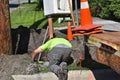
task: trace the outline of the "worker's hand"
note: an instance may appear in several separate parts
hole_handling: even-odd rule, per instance
[[[35,59],[36,54],[34,50],[31,55],[32,55],[32,61],[36,60]]]
[[[36,56],[37,56],[38,53],[42,51],[42,49],[40,47],[36,49],[32,52],[31,56],[32,54],[32,60],[34,61]]]

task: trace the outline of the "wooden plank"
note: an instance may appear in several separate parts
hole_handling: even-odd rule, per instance
[[[94,44],[94,45],[98,46],[98,44],[100,48],[101,44],[104,44],[109,46],[113,48],[118,51],[120,51],[120,32],[103,32],[105,33],[98,34],[94,34],[90,35],[89,40],[88,38],[88,43]]]

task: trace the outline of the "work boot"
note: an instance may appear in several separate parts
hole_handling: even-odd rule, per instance
[[[68,76],[68,72],[67,63],[66,62],[62,62],[60,65],[61,71],[62,80],[67,80]]]
[[[67,63],[66,62],[62,62],[60,65],[60,66],[63,70],[67,70],[68,68],[67,67]]]
[[[57,76],[59,80],[67,80],[67,76],[62,68],[61,67],[58,71]]]
[[[63,80],[63,74],[64,76],[63,72],[64,73],[62,69],[62,68],[57,65],[51,65],[50,68],[52,72],[56,74],[56,76],[60,79],[58,80]]]

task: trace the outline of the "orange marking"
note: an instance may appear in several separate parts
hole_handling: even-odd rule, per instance
[[[88,80],[93,80],[93,79],[90,69],[88,72]]]

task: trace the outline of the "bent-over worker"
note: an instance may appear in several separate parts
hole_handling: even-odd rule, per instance
[[[67,67],[71,59],[72,60],[73,60],[71,56],[70,57],[72,45],[71,44],[69,41],[63,38],[54,38],[52,39],[51,39],[44,44],[39,47],[33,51],[32,56],[33,61],[34,60],[35,56],[39,53],[47,50],[48,52],[48,56],[49,66],[51,71],[56,74],[56,75],[59,79],[60,80],[67,80],[68,76],[68,67]]]

